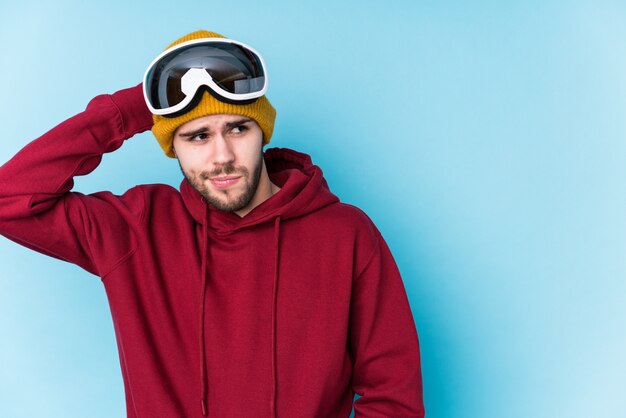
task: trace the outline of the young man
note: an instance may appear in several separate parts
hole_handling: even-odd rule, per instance
[[[354,402],[355,417],[424,417],[418,339],[403,283],[386,243],[369,218],[357,208],[340,202],[330,191],[321,171],[307,155],[286,148],[262,149],[271,139],[276,111],[265,96],[266,81],[263,61],[254,49],[211,32],[196,31],[176,41],[151,64],[141,85],[94,98],[85,109],[28,145],[0,169],[0,232],[10,239],[42,253],[75,263],[102,279],[111,308],[125,386],[128,417],[229,417],[348,418],[356,392],[361,397]],[[179,191],[164,185],[138,185],[120,196],[105,192],[86,195],[71,191],[74,176],[87,174],[96,168],[103,154],[118,149],[125,140],[150,128],[167,156],[177,158],[184,176]]]

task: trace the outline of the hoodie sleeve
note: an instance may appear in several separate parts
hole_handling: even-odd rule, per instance
[[[386,243],[377,230],[378,241],[371,256],[362,270],[355,279],[351,305],[350,334],[350,344],[354,358],[354,367],[352,383],[354,392],[361,396],[354,403],[355,418],[378,418],[382,417],[407,418],[423,418],[424,412],[420,359],[418,337],[412,314],[404,286],[396,264]]]
[[[122,205],[108,192],[86,195],[70,191],[74,184],[73,177],[91,173],[99,164],[103,154],[118,149],[125,139],[152,127],[152,117],[144,102],[140,84],[134,87],[122,90],[110,95],[100,95],[91,100],[85,110],[65,121],[27,145],[11,159],[0,167],[0,233],[13,241],[42,253],[77,264],[91,273],[103,276],[106,267],[95,261],[96,251],[101,249],[107,238],[116,237],[115,241],[122,241],[128,233],[128,228],[118,209]],[[121,257],[121,252],[127,251],[123,244],[97,256],[102,259]]]

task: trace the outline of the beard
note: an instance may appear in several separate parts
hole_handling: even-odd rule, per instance
[[[229,212],[235,212],[244,208],[250,203],[256,192],[259,183],[262,170],[263,156],[261,153],[259,159],[254,167],[252,167],[252,174],[245,166],[236,167],[231,163],[222,166],[210,171],[202,171],[198,173],[189,173],[184,171],[179,160],[179,165],[184,176],[191,186],[199,192],[203,197],[205,201],[220,211]],[[241,176],[241,180],[244,181],[244,190],[241,192],[230,190],[211,190],[206,184],[209,178],[220,175],[236,174]]]

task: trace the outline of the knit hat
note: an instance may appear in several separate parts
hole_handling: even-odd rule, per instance
[[[168,157],[175,158],[172,148],[173,135],[177,128],[187,122],[199,117],[215,114],[236,114],[249,117],[257,122],[263,133],[263,145],[269,144],[272,135],[276,112],[266,96],[262,96],[252,103],[240,105],[220,101],[205,90],[199,103],[191,110],[181,115],[172,118],[153,114],[153,124],[152,131],[161,147]],[[186,41],[203,38],[225,38],[222,35],[204,30],[198,30],[182,37],[169,45],[166,49]]]

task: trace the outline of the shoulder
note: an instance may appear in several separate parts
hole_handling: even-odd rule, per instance
[[[391,252],[382,234],[371,218],[361,209],[355,206],[349,204],[341,203],[335,209],[337,214],[337,218],[340,219],[354,231],[354,249],[355,271],[358,277],[370,266],[381,266],[383,262],[388,266],[395,266],[395,261]],[[373,271],[377,271],[379,267],[375,267]]]
[[[362,266],[379,248],[379,242],[380,232],[372,220],[365,211],[353,205],[339,202],[330,205],[319,211],[318,215],[315,219],[315,228],[319,231],[324,231],[327,237],[332,243],[333,248],[339,249],[340,247],[344,250],[350,249],[354,257],[356,266]]]
[[[380,233],[372,220],[363,210],[356,206],[341,202],[330,205],[324,209],[324,215],[335,223],[354,230],[355,232],[369,236],[376,240],[380,234]]]
[[[164,184],[144,184],[133,187],[126,192],[122,197],[123,200],[137,202],[141,199],[144,212],[155,214],[162,212],[170,213],[172,211],[184,206],[180,192],[172,186]]]
[[[130,200],[136,199],[139,197],[149,200],[154,199],[180,199],[180,192],[172,186],[165,184],[141,184],[133,187],[120,196],[121,199]]]
[[[116,207],[118,211],[136,215],[141,217],[146,211],[150,211],[153,206],[168,207],[174,205],[176,201],[181,201],[180,193],[174,187],[164,184],[143,184],[132,187],[120,195],[107,191],[98,192],[88,195],[88,198],[95,198],[96,200],[108,202],[108,204]]]
[[[123,196],[128,196],[143,195],[147,199],[180,199],[180,192],[175,188],[169,185],[165,184],[143,184],[134,187],[128,190]]]

